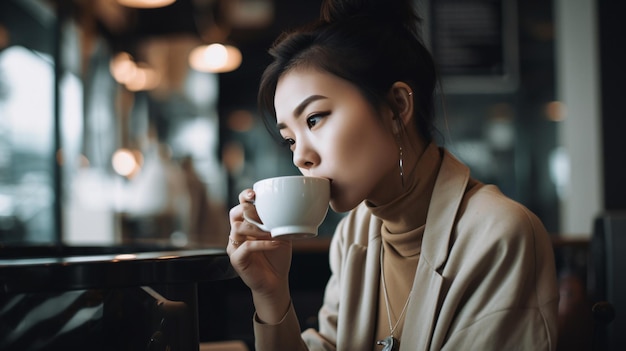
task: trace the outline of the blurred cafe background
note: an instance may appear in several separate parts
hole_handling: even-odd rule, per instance
[[[228,209],[237,203],[237,194],[260,178],[297,173],[289,153],[268,135],[256,109],[256,92],[260,75],[269,61],[268,48],[281,31],[316,18],[321,0],[0,0],[0,249],[39,245],[98,246],[147,244],[179,249],[224,248],[228,234]],[[609,299],[618,313],[611,326],[625,331],[626,302],[614,296],[626,288],[611,275],[625,267],[626,233],[615,230],[623,224],[626,207],[626,117],[624,113],[625,51],[624,0],[416,0],[425,19],[425,37],[440,67],[443,94],[438,98],[440,142],[471,167],[475,178],[498,185],[502,191],[537,213],[553,237],[562,288],[563,331],[575,337],[564,338],[562,350],[590,344],[593,319],[589,303]],[[297,244],[293,270],[301,272],[314,264],[324,265],[328,239],[342,214],[330,212],[317,239]],[[200,334],[200,338],[250,338],[233,332],[243,328],[231,314],[221,334]],[[319,304],[325,276],[314,289],[300,281],[302,301],[312,301],[312,312]],[[297,253],[316,254],[317,260],[299,261]],[[229,298],[247,299],[244,289]],[[242,318],[246,324],[250,315],[244,310]],[[608,331],[614,339],[620,333]]]

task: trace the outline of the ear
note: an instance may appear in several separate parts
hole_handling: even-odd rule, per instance
[[[400,119],[392,124],[394,131],[398,129],[398,124],[401,123],[403,127],[407,126],[413,117],[414,106],[413,97],[414,99],[412,88],[404,82],[398,81],[393,84],[390,91],[390,98],[395,114],[394,118]]]

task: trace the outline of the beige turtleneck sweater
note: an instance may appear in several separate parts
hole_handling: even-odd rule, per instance
[[[381,229],[383,256],[383,265],[385,282],[389,301],[391,325],[395,326],[401,314],[412,286],[419,258],[427,214],[433,188],[441,163],[441,155],[436,145],[431,143],[420,158],[413,172],[405,177],[406,191],[402,196],[387,204],[375,207],[371,204],[367,204],[372,213],[383,221]],[[390,335],[390,328],[385,294],[381,280],[379,295],[378,314],[376,332],[376,340],[380,340]],[[401,340],[404,317],[403,315],[394,333],[395,338]],[[381,350],[382,346],[375,345],[374,350]]]

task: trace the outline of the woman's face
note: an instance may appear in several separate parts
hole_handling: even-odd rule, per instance
[[[377,205],[384,204],[397,196],[400,180],[398,166],[399,150],[390,128],[385,126],[383,120],[391,120],[392,116],[390,109],[384,110],[382,118],[363,96],[357,88],[350,83],[330,74],[308,68],[296,68],[286,73],[279,79],[274,100],[277,118],[277,125],[283,138],[288,142],[293,153],[293,162],[304,175],[324,177],[331,180],[331,207],[337,212],[349,211],[366,199]]]

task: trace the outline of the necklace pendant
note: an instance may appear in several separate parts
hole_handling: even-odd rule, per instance
[[[392,336],[391,335],[382,340],[377,341],[377,345],[383,345],[383,347],[382,351],[398,351],[399,349],[399,341]]]

